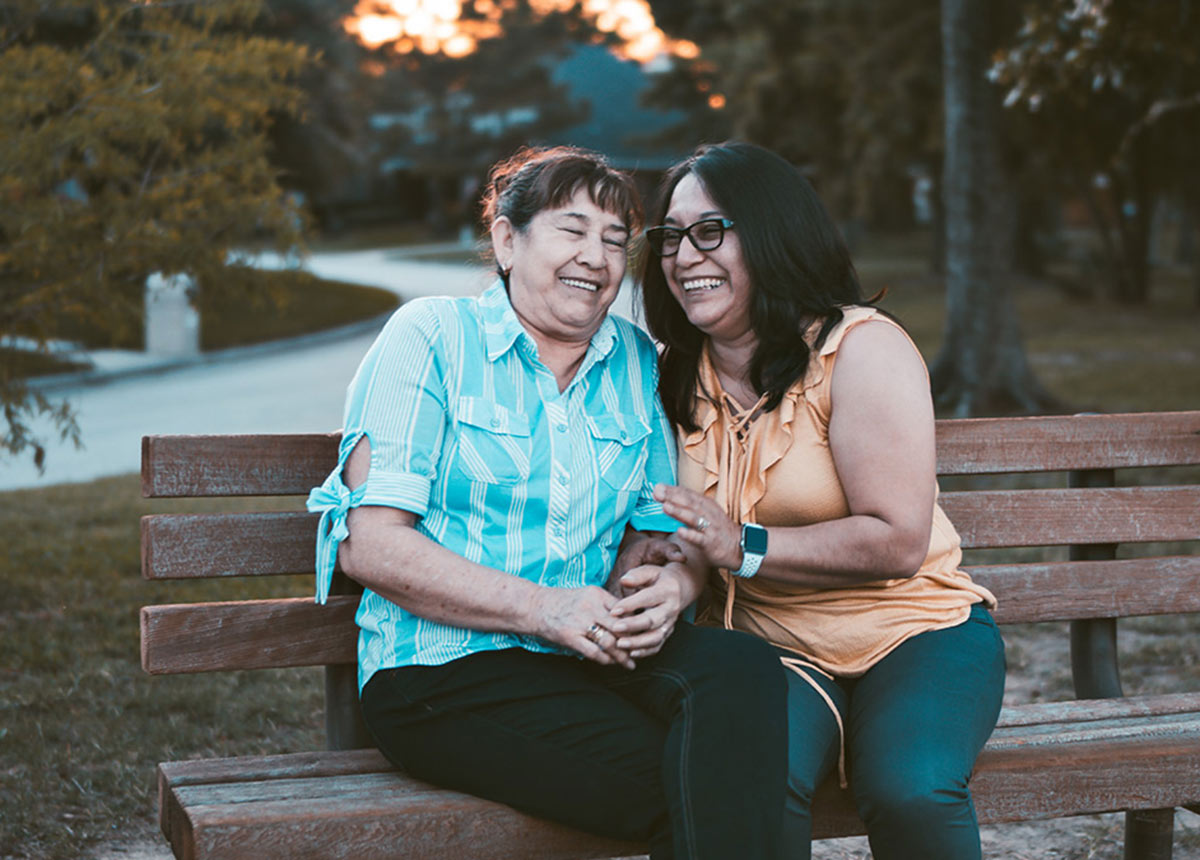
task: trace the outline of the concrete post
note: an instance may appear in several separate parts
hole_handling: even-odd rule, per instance
[[[166,278],[160,273],[154,273],[147,278],[145,290],[145,350],[148,354],[171,357],[197,355],[200,350],[200,322],[198,313],[189,300],[193,284],[192,278],[184,273]]]

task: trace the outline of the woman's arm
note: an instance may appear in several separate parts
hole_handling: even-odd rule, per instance
[[[851,513],[847,517],[799,527],[770,527],[768,553],[756,576],[816,588],[844,586],[860,582],[911,576],[918,570],[928,551],[935,494],[936,468],[933,407],[923,361],[902,333],[887,323],[867,322],[849,331],[840,346],[832,380],[829,438],[831,453]],[[679,487],[662,487],[659,491],[666,512],[685,524],[677,536],[702,550],[714,565],[736,570],[741,565],[740,528],[711,500]],[[702,516],[710,524],[702,531],[695,528]]]
[[[609,631],[613,623],[609,612],[618,599],[599,587],[567,589],[547,587],[476,564],[435,543],[414,529],[416,514],[380,505],[351,508],[346,522],[350,534],[340,545],[339,558],[343,571],[351,578],[412,613],[434,621],[468,629],[534,635],[566,647],[602,664],[618,663],[633,668],[633,662],[626,650],[616,647],[616,636],[608,632],[597,636],[598,643],[587,637],[594,624]],[[364,436],[347,460],[343,474],[346,485],[353,489],[366,480],[370,467],[370,442]]]

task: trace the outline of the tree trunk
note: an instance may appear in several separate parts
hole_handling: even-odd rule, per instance
[[[945,210],[947,318],[943,345],[931,368],[934,398],[939,407],[954,418],[985,414],[1035,413],[1057,405],[1033,376],[1026,359],[1010,285],[1009,261],[1012,247],[1015,201],[1001,175],[995,125],[996,95],[985,74],[992,38],[993,4],[983,0],[942,0],[942,22],[945,111],[945,153],[943,188]]]

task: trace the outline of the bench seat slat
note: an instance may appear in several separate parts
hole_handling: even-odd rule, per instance
[[[639,846],[580,834],[488,801],[432,786],[391,769],[377,752],[358,751],[173,763],[160,766],[160,785],[171,811],[163,821],[170,838],[195,839],[196,858],[255,856],[259,857],[358,856],[509,858],[532,856],[586,858],[642,853]],[[1139,716],[1119,734],[1104,738],[1106,719],[1063,723],[1065,712],[1054,704],[1020,707],[1022,728],[999,728],[980,757],[971,785],[980,822],[995,823],[1124,809],[1132,791],[1142,807],[1171,807],[1200,799],[1200,713],[1191,712],[1191,721]],[[816,838],[863,833],[849,794],[830,782],[820,787],[814,807]],[[1162,696],[1113,704],[1112,713],[1148,713],[1197,705],[1200,700]],[[1022,732],[1059,737],[1054,743],[1021,743],[1014,740]],[[1038,711],[1052,720],[1048,725],[1031,722]],[[1120,770],[1111,767],[1115,755],[1122,763]]]
[[[142,609],[142,652],[144,669],[153,674],[187,673],[242,668],[275,668],[355,662],[357,631],[353,619],[359,598],[351,595],[333,595],[324,608],[305,598],[150,606]],[[1012,623],[1200,611],[1200,555],[1111,561],[997,565],[966,568],[974,579],[998,596],[997,622]]]
[[[1172,486],[1086,489],[1054,489],[948,492],[941,495],[942,505],[961,536],[963,548],[984,548],[1092,543],[1200,540],[1200,486]],[[306,573],[314,568],[317,515],[301,511],[212,514],[161,514],[142,517],[142,573],[147,580]]]

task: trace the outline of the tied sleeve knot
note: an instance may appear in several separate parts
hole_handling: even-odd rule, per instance
[[[349,536],[346,519],[349,509],[360,504],[365,494],[366,482],[351,492],[342,480],[340,468],[329,475],[323,484],[310,492],[306,504],[308,511],[321,513],[317,531],[316,554],[316,586],[315,601],[319,604],[325,604],[330,590],[340,542]]]

